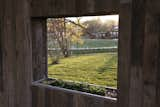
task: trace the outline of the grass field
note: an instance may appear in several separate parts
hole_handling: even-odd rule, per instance
[[[60,63],[55,65],[48,65],[48,69],[49,77],[52,78],[56,78],[66,80],[76,81],[81,82],[87,82],[91,84],[102,85],[104,86],[115,87],[117,86],[117,54],[115,53],[101,53],[97,54],[90,54],[86,55],[74,56],[67,58],[60,59]],[[50,63],[50,59],[49,62],[47,63]]]

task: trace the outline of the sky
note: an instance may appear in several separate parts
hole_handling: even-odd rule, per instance
[[[119,16],[117,15],[108,15],[104,16],[85,16],[80,18],[82,18],[81,21],[82,22],[89,20],[97,19],[98,18],[103,22],[110,20],[113,20],[117,22],[119,21]],[[74,21],[75,20],[77,19],[75,17],[69,18],[71,17],[67,18]]]

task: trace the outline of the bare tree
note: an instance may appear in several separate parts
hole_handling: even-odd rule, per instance
[[[71,53],[70,48],[72,43],[77,42],[82,42],[81,37],[82,32],[85,27],[84,27],[80,24],[80,20],[81,19],[77,18],[77,22],[75,22],[65,18],[60,18],[56,19],[49,19],[48,21],[48,25],[47,23],[48,27],[49,37],[48,36],[50,44],[54,47],[54,54],[49,52],[50,56],[56,61],[53,62],[57,63],[60,56],[61,53],[64,57],[69,57]]]

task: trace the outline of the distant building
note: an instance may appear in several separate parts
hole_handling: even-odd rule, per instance
[[[105,39],[109,36],[109,32],[99,32],[95,33],[92,33],[92,35],[93,35],[91,39]]]
[[[106,32],[100,32],[92,33],[92,35],[87,35],[85,36],[91,39],[117,39],[119,34],[118,32],[119,30],[118,26],[114,26],[111,30],[112,31]]]
[[[118,26],[114,26],[110,32],[110,38],[116,38],[114,39],[118,38],[119,32],[119,27]]]

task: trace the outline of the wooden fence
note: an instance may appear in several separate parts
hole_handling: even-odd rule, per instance
[[[39,83],[33,83],[32,86],[32,94],[33,104],[32,102],[33,107],[116,107],[117,102],[116,98],[103,97],[98,95],[95,95],[87,93],[77,91],[61,88],[56,87],[48,85],[46,85]]]

